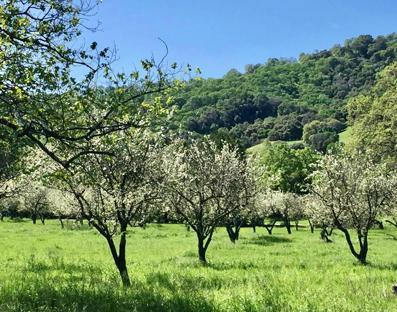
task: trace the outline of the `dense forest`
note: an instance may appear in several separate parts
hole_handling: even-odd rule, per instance
[[[367,34],[345,41],[344,45],[336,45],[330,49],[308,54],[301,54],[298,59],[269,59],[265,64],[246,65],[244,74],[232,69],[221,79],[195,79],[189,82],[184,90],[178,94],[175,100],[178,109],[173,118],[173,126],[201,134],[209,134],[231,140],[246,148],[256,144],[265,139],[272,141],[287,141],[304,140],[307,144],[320,151],[324,150],[328,144],[338,140],[337,133],[343,131],[347,124],[347,100],[370,88],[375,82],[377,73],[390,64],[397,60],[397,34],[374,37]]]

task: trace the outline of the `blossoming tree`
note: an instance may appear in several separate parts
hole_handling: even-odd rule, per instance
[[[318,219],[322,223],[326,222],[340,230],[344,235],[350,250],[354,257],[361,263],[366,263],[368,248],[368,232],[376,223],[378,217],[389,213],[396,201],[397,178],[395,172],[387,171],[386,167],[374,163],[363,155],[359,157],[342,154],[338,156],[332,155],[327,155],[319,162],[319,170],[314,173],[312,192],[319,205],[313,205],[311,211],[313,219]],[[354,244],[351,234],[352,230],[357,234],[358,246]]]
[[[165,199],[172,212],[177,215],[196,232],[198,243],[198,255],[201,262],[206,263],[206,252],[211,241],[216,227],[224,224],[230,216],[247,204],[250,192],[246,191],[249,172],[246,169],[246,162],[240,158],[237,151],[225,143],[220,149],[213,142],[205,140],[190,142],[177,142],[168,148],[164,157],[163,170],[164,180],[162,185]]]

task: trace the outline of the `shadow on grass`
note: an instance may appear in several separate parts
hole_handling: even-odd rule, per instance
[[[223,271],[236,269],[241,270],[246,270],[256,268],[259,266],[251,262],[245,262],[233,261],[231,262],[218,262],[214,263],[210,262],[206,266],[210,268],[217,271]]]
[[[159,272],[151,273],[147,278],[147,286],[150,286],[152,288],[163,288],[174,293],[184,293],[188,297],[192,295],[197,296],[202,290],[206,290],[206,291],[220,288],[226,286],[227,283],[228,282],[218,276],[216,277],[211,277],[204,274],[200,276],[194,275],[194,276],[187,274],[174,274]]]
[[[126,289],[121,286],[118,274],[109,272],[88,264],[81,265],[65,263],[61,264],[57,263],[35,261],[34,267],[27,271],[25,267],[20,271],[13,274],[12,278],[3,283],[0,289],[0,312],[29,311],[43,311],[72,312],[83,311],[90,312],[115,311],[119,312],[142,311],[216,311],[214,304],[199,291],[205,288],[220,287],[213,285],[216,281],[212,279],[202,279],[199,284],[196,277],[159,273],[151,273],[144,282],[134,280],[134,270],[131,266],[132,287]]]
[[[397,263],[382,264],[369,262],[365,265],[368,267],[381,270],[385,270],[396,271],[397,269]]]
[[[95,312],[160,311],[215,311],[214,306],[203,297],[195,293],[185,291],[172,293],[171,295],[143,285],[134,283],[130,289],[126,290],[102,283],[98,285],[89,287],[78,287],[72,284],[64,284],[60,286],[40,284],[26,285],[26,287],[19,285],[18,289],[13,289],[8,291],[3,289],[0,302],[0,309],[2,312],[25,311],[40,311],[75,312],[79,311]]]
[[[29,219],[24,219],[17,217],[15,218],[9,219],[8,218],[6,222],[13,223],[31,223],[33,222]]]
[[[269,235],[267,236],[260,236],[255,238],[249,239],[244,241],[244,244],[251,244],[268,246],[280,243],[290,243],[293,241],[289,238],[275,236],[271,236]]]
[[[98,267],[86,262],[82,261],[78,263],[65,262],[62,257],[54,256],[49,256],[47,260],[38,259],[33,255],[31,255],[22,268],[22,273],[28,273],[43,274],[50,273],[54,271],[58,271],[64,274],[83,274],[98,275],[102,273],[102,269]]]
[[[395,241],[396,239],[397,241],[397,237],[396,236],[392,234],[386,233],[387,236],[386,239],[390,239]]]

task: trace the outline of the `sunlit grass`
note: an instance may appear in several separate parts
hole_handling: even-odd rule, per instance
[[[265,141],[258,144],[248,148],[247,151],[248,154],[261,154],[266,150],[268,141]],[[297,141],[270,141],[270,143],[275,144],[279,144],[281,143],[286,144],[290,146],[292,146],[296,144],[300,144],[304,142],[300,140],[295,140]]]
[[[351,127],[347,127],[346,130],[340,133],[339,134],[339,141],[345,144],[345,145],[349,145],[351,143],[352,139],[352,129]]]
[[[341,233],[336,232],[332,237],[335,243],[325,244],[319,238],[319,232],[312,234],[305,228],[288,236],[284,228],[275,228],[273,236],[266,235],[264,228],[258,228],[256,234],[249,228],[243,229],[240,240],[235,244],[230,243],[224,229],[218,229],[208,251],[209,265],[203,266],[198,263],[196,252],[196,240],[194,232],[188,232],[183,225],[150,225],[145,229],[131,229],[128,238],[128,264],[133,286],[127,290],[120,286],[119,278],[104,239],[93,230],[62,230],[55,221],[42,226],[38,224],[5,222],[0,224],[0,240],[1,244],[0,263],[0,311],[205,311],[396,311],[397,299],[391,294],[391,286],[396,280],[397,259],[396,242],[390,235],[397,235],[397,231],[390,227],[383,230],[374,230],[370,236],[369,266],[358,265],[350,254]]]

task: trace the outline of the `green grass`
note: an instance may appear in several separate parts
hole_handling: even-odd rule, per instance
[[[340,133],[339,134],[339,141],[345,144],[345,145],[349,145],[352,139],[352,129],[351,127],[347,127],[346,130]]]
[[[351,127],[347,127],[345,131],[339,133],[339,142],[341,142],[345,144],[345,145],[349,145],[352,139],[352,129]],[[266,147],[266,141],[264,141],[247,149],[247,153],[252,154],[262,154]],[[279,143],[281,142],[290,145],[298,144],[303,143],[302,139],[297,141],[276,141],[272,143]]]
[[[264,141],[247,149],[247,153],[254,154],[261,154],[265,150],[267,141]],[[288,145],[292,145],[301,143],[304,141],[298,140],[296,141],[269,141],[274,144],[280,143],[284,143]]]
[[[127,258],[133,286],[127,290],[120,286],[120,281],[104,239],[93,230],[61,230],[58,224],[54,221],[44,226],[27,222],[0,222],[0,311],[96,311],[300,311],[396,311],[397,299],[391,293],[391,285],[397,281],[397,241],[391,237],[397,235],[397,231],[390,227],[372,231],[370,237],[369,266],[358,265],[349,252],[341,233],[336,232],[332,237],[335,243],[325,244],[319,238],[319,232],[312,234],[305,228],[288,236],[284,228],[275,228],[273,236],[266,235],[264,228],[258,228],[256,234],[249,228],[243,229],[240,240],[234,245],[230,243],[224,229],[218,229],[208,251],[209,266],[201,266],[197,260],[195,235],[181,225],[151,225],[144,229],[133,229],[129,231]]]

